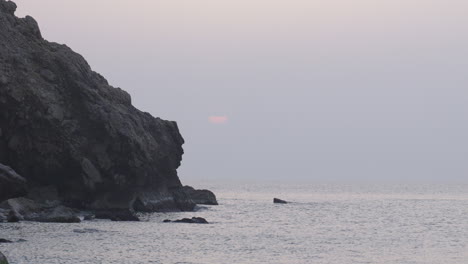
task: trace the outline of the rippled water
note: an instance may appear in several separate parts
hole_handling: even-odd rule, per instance
[[[7,255],[12,264],[99,263],[207,263],[344,263],[468,264],[468,185],[268,185],[236,185],[230,184],[204,185],[216,192],[220,205],[207,207],[195,213],[148,214],[143,216],[144,222],[87,221],[77,224],[57,224],[35,223],[0,224],[0,237],[13,240],[26,238],[27,242],[0,245],[0,251]],[[212,223],[208,225],[161,223],[165,219],[172,219],[196,216],[205,218]],[[296,202],[284,205],[276,205],[272,203],[273,196]],[[100,232],[76,233],[73,229],[95,228]]]

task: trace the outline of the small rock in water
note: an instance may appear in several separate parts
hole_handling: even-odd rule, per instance
[[[188,223],[203,224],[208,224],[208,221],[206,219],[199,217],[193,217],[190,219],[191,218],[186,218],[180,219],[173,221],[168,220],[164,220],[164,222],[184,223]]]
[[[288,202],[287,201],[276,198],[274,198],[273,201],[275,203],[283,204],[287,204]]]
[[[191,200],[197,204],[212,205],[218,205],[218,203],[216,197],[214,193],[208,190],[197,190],[190,186],[183,186],[180,190],[189,196]]]
[[[6,239],[0,238],[0,243],[12,243],[14,242]]]
[[[18,239],[17,242],[27,242],[27,240],[23,239]]]

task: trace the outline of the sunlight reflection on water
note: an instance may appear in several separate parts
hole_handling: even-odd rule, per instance
[[[10,260],[12,264],[59,263],[184,263],[188,264],[203,263],[363,263],[468,264],[468,186],[420,186],[380,185],[356,186],[334,185],[255,185],[214,185],[210,187],[217,194],[220,206],[210,206],[195,213],[158,213],[141,215],[144,221],[135,223],[102,221],[87,221],[77,224],[16,223],[0,225],[0,237],[13,240],[26,238],[27,242],[0,245],[0,249]],[[196,216],[205,217],[211,224],[201,225],[162,223],[163,219],[172,219]],[[286,205],[272,204],[273,196],[295,202]],[[92,232],[74,232],[74,230],[96,229]]]

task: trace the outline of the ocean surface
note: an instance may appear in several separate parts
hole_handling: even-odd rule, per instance
[[[0,224],[0,237],[12,240],[25,239],[24,243],[0,244],[0,249],[9,259],[12,264],[100,263],[104,264],[175,263],[185,264],[256,263],[328,263],[345,264],[349,263],[448,264],[468,264],[468,185],[368,184],[232,184],[207,184],[197,186],[213,190],[218,196],[220,206],[204,206],[198,212],[184,213],[158,213],[141,215],[143,222],[114,222],[103,220],[87,221],[77,224],[54,224],[26,222],[11,224]],[[211,224],[161,223],[165,219],[176,219],[193,216],[205,217]],[[289,204],[272,204],[274,197],[294,202]]]

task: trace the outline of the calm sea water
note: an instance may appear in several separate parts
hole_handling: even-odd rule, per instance
[[[86,221],[79,224],[52,224],[34,223],[0,224],[0,237],[14,240],[26,238],[27,242],[0,245],[0,249],[10,260],[12,264],[99,263],[127,263],[131,264],[148,263],[205,263],[331,263],[342,264],[351,263],[468,264],[468,185],[346,185],[340,184],[293,185],[275,184],[268,185],[250,184],[203,184],[217,193],[220,206],[207,206],[196,213],[147,214],[142,216],[144,221],[136,223],[101,221]],[[165,218],[173,219],[196,216],[205,218],[212,223],[208,225],[161,223]],[[295,202],[290,204],[276,205],[272,203],[273,196]],[[73,230],[87,228],[99,230],[94,232],[78,233]]]

